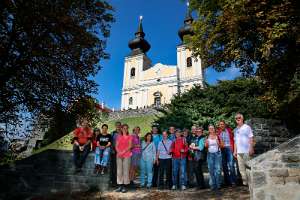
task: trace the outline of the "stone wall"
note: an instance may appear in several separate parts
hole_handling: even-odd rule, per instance
[[[248,173],[250,178],[250,187],[251,199],[260,200],[300,200],[300,134],[298,136],[278,146],[278,147],[255,158],[248,162],[250,169],[248,169]]]
[[[109,183],[109,178],[108,173],[104,175],[93,175],[94,165],[94,158],[93,153],[90,153],[84,166],[83,171],[77,174],[74,174],[74,168],[72,156],[72,151],[48,150],[41,153],[33,155],[22,160],[17,161],[9,166],[0,166],[0,200],[5,199],[24,199],[31,196],[45,196],[48,194],[62,192],[86,191],[91,190],[98,190],[103,191],[108,189]]]
[[[109,113],[109,120],[119,120],[124,118],[135,117],[139,117],[147,115],[157,115],[160,113],[153,107],[147,107],[143,109],[134,109],[117,111]]]
[[[270,119],[257,118],[253,118],[245,122],[252,127],[254,133],[255,143],[255,153],[258,155],[263,153],[275,147],[291,138],[291,135],[285,125],[280,120]]]

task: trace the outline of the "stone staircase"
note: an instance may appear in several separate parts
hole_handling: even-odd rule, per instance
[[[32,196],[46,196],[47,194],[63,192],[86,191],[92,190],[103,191],[108,189],[109,185],[109,171],[104,175],[97,175],[93,174],[94,166],[94,158],[93,153],[90,153],[84,166],[83,171],[77,174],[74,174],[73,155],[71,151],[48,150],[46,151],[26,158],[8,166],[0,166],[0,199],[21,199]]]

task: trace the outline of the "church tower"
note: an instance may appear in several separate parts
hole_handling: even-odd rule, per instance
[[[196,57],[192,57],[192,51],[188,49],[186,45],[184,43],[184,37],[186,36],[193,35],[194,33],[192,29],[192,25],[193,19],[189,10],[189,8],[187,8],[187,12],[186,16],[184,20],[184,26],[179,29],[178,34],[182,42],[181,44],[177,46],[177,65],[178,87],[178,93],[180,93],[185,91],[191,88],[194,84],[198,84],[202,86],[203,88],[203,69],[201,65],[201,61],[200,57],[194,58]],[[189,6],[188,3],[187,6]]]
[[[123,83],[122,96],[121,109],[134,109],[142,107],[144,99],[143,91],[140,91],[138,86],[143,78],[143,72],[151,67],[151,60],[147,57],[146,53],[151,47],[149,43],[144,39],[145,35],[143,31],[142,20],[142,16],[140,16],[137,32],[135,34],[135,38],[130,41],[128,45],[131,50],[130,54],[125,58],[124,71]]]

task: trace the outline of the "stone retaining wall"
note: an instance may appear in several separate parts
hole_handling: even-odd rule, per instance
[[[289,141],[282,144],[275,149],[265,153],[253,159],[249,162],[250,169],[248,169],[248,173],[250,178],[250,187],[251,199],[260,200],[300,200],[300,134],[298,136]]]
[[[258,155],[263,153],[275,147],[291,138],[291,135],[286,127],[280,120],[270,119],[257,118],[253,118],[245,122],[252,127],[254,135],[255,141],[255,153]]]
[[[47,150],[47,151],[34,155],[10,165],[11,166],[0,166],[0,200],[5,199],[24,199],[30,196],[36,196],[40,195],[45,196],[49,193],[68,192],[80,191],[97,190],[103,191],[108,189],[109,183],[109,178],[108,173],[104,175],[93,175],[94,165],[94,157],[92,153],[90,153],[84,166],[83,171],[77,174],[74,174],[74,168],[72,156],[73,155],[71,151]]]
[[[119,120],[124,118],[135,117],[139,117],[147,115],[155,115],[159,114],[159,110],[158,112],[155,108],[149,107],[142,109],[133,109],[121,111],[117,111],[109,113],[109,120]]]

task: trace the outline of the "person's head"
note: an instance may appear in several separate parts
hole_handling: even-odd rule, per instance
[[[175,132],[175,134],[176,138],[182,137],[181,136],[181,132],[178,128]]]
[[[192,134],[196,134],[196,131],[197,127],[195,125],[191,127],[191,132]]]
[[[151,134],[158,134],[158,127],[155,125],[153,125],[152,128],[151,132],[153,133]]]
[[[95,128],[93,132],[96,136],[100,134],[101,133],[99,128]]]
[[[137,126],[133,129],[133,133],[137,135],[141,134],[140,133],[140,128],[141,127]]]
[[[172,134],[176,133],[175,132],[175,127],[174,126],[170,126],[169,128],[169,132]]]
[[[226,126],[226,124],[224,120],[220,120],[219,123],[219,127],[222,131],[225,130]]]
[[[203,128],[202,127],[198,127],[196,130],[196,134],[197,136],[201,136],[203,133]]]
[[[121,131],[122,127],[122,126],[121,122],[117,121],[115,124],[116,131],[119,132]]]
[[[101,128],[102,130],[102,134],[107,134],[108,130],[108,125],[107,124],[103,124]]]
[[[127,124],[123,124],[122,127],[122,134],[125,135],[123,134],[128,135],[129,134],[128,129],[129,131],[129,126]]]
[[[145,142],[152,142],[153,138],[152,139],[152,134],[150,132],[146,133],[146,135],[144,137]]]
[[[189,130],[185,128],[183,130],[183,135],[184,137],[188,137],[189,133]]]
[[[87,128],[89,125],[89,123],[87,119],[86,118],[82,119],[81,124],[81,125],[83,128]]]
[[[166,130],[162,132],[162,136],[164,140],[168,138],[168,132]]]
[[[208,127],[208,131],[210,135],[214,135],[215,133],[215,129],[214,125],[209,125]]]
[[[244,118],[242,114],[241,113],[237,113],[235,116],[235,119],[238,126],[243,124],[244,122]]]

